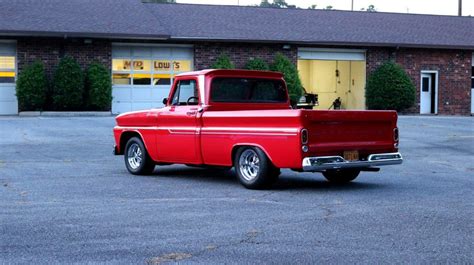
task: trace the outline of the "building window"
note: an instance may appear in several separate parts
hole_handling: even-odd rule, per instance
[[[184,72],[191,71],[191,60],[171,60],[157,59],[153,60],[129,58],[125,58],[121,59],[112,59],[113,79],[113,85],[171,85],[173,77],[177,74]]]
[[[13,83],[15,82],[16,72],[16,66],[15,57],[13,56],[4,56],[0,55],[0,83]]]

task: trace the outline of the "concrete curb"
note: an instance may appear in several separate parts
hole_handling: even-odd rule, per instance
[[[20,118],[21,117],[40,117],[38,116],[47,117],[108,117],[113,116],[111,112],[109,111],[101,111],[97,112],[91,111],[77,112],[51,111],[25,111],[19,113]]]
[[[22,111],[24,112],[19,112],[18,116],[19,115],[21,117],[37,117],[41,115],[41,112],[39,111]]]

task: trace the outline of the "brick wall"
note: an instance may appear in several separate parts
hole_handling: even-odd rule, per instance
[[[411,78],[417,88],[415,106],[405,112],[410,113],[419,113],[420,93],[420,85],[421,71],[426,70],[438,71],[438,114],[447,115],[470,115],[471,87],[471,68],[472,52],[460,50],[412,49],[374,48],[367,49],[367,75],[371,73],[384,62],[388,60],[393,60],[402,66]]]
[[[283,44],[254,44],[232,43],[196,43],[194,46],[195,55],[194,64],[196,70],[200,70],[210,68],[220,54],[224,53],[230,57],[231,61],[235,64],[236,68],[243,68],[249,59],[258,58],[262,59],[268,63],[272,63],[276,53],[280,52],[289,58],[295,65],[297,61],[297,46],[291,46],[290,49],[283,49]]]
[[[471,87],[471,68],[472,52],[457,50],[440,50],[418,49],[400,49],[396,54],[396,62],[401,65],[410,76],[417,87],[416,106],[412,111],[419,114],[420,79],[422,70],[434,70],[438,71],[438,114],[461,115],[470,115]]]
[[[367,48],[366,57],[366,70],[367,75],[369,75],[385,62],[393,59],[395,55],[393,49],[387,48]]]
[[[49,77],[51,77],[60,60],[64,55],[68,55],[76,59],[84,70],[91,62],[97,62],[101,63],[109,69],[111,69],[111,44],[109,41],[99,40],[93,40],[91,44],[85,44],[83,40],[77,39],[72,39],[36,38],[25,38],[17,40],[17,51],[18,69],[20,73],[25,66],[30,64],[36,60],[41,60],[45,65],[45,69]]]

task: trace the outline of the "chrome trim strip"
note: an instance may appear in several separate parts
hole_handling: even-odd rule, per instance
[[[303,171],[322,171],[330,169],[358,168],[363,168],[390,165],[402,164],[403,160],[402,155],[398,152],[394,153],[372,154],[368,156],[367,160],[353,161],[346,161],[343,157],[339,156],[331,156],[311,157],[307,157],[303,159],[302,163]]]
[[[268,136],[296,136],[298,131],[297,129],[287,128],[253,128],[231,127],[203,127],[199,128],[202,135],[245,135]],[[131,127],[126,127],[116,126],[115,129],[120,130],[142,130],[167,131],[171,134],[177,134],[181,133],[184,134],[193,134],[196,132],[198,132],[197,127],[189,126],[181,126],[160,127],[156,126],[144,127],[139,127],[135,126]]]

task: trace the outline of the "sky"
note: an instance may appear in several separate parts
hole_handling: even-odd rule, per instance
[[[458,0],[354,0],[354,10],[359,10],[362,8],[366,8],[370,5],[374,5],[377,11],[384,12],[414,13],[419,14],[457,15],[458,11]],[[322,9],[329,5],[333,6],[334,9],[347,10],[351,9],[351,0],[287,0],[287,3],[303,8],[316,4],[318,9]],[[211,4],[236,5],[256,5],[260,3],[260,0],[221,0],[217,1],[207,0],[177,0],[178,3]],[[474,0],[463,0],[463,15],[466,16],[470,15],[474,16]]]

